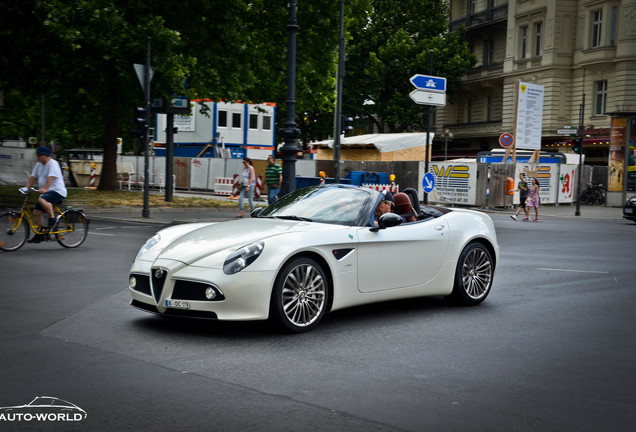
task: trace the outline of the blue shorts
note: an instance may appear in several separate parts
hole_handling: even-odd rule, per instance
[[[47,192],[39,196],[46,201],[52,204],[52,205],[61,203],[64,199],[65,198],[58,193],[54,191],[47,191]],[[34,208],[36,210],[38,210],[43,211],[44,209],[40,206],[39,199]]]

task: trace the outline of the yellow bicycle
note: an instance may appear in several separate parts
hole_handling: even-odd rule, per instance
[[[0,214],[0,249],[4,251],[14,251],[23,246],[28,239],[30,231],[43,236],[43,241],[49,241],[56,240],[62,247],[73,248],[80,246],[85,240],[88,234],[89,220],[81,209],[74,209],[70,208],[62,211],[58,205],[54,205],[54,213],[59,216],[55,225],[51,228],[41,229],[35,221],[32,211],[29,207],[28,202],[30,194],[34,190],[22,192],[24,199],[20,209]]]

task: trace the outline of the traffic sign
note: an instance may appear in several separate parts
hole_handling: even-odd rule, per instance
[[[577,134],[577,129],[573,128],[565,128],[563,129],[559,129],[557,130],[557,134],[564,135],[573,135]]]
[[[410,78],[410,82],[418,89],[424,89],[432,91],[442,92],[446,92],[446,78],[426,75],[416,74]]]
[[[434,189],[435,183],[435,176],[431,173],[429,172],[424,175],[422,182],[423,189],[425,193],[430,193]]]
[[[514,138],[512,134],[508,133],[504,133],[500,135],[499,140],[499,144],[504,148],[509,148],[514,142]]]
[[[414,89],[409,95],[413,101],[414,101],[418,104],[428,105],[445,106],[446,104],[446,94],[443,92],[431,91],[423,89]]]

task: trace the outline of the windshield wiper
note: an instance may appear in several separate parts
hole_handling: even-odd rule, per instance
[[[304,217],[295,215],[277,215],[273,216],[273,217],[281,219],[292,220],[302,221],[309,222],[313,222],[313,220],[309,218]]]

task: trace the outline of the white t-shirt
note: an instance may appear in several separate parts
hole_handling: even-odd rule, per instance
[[[50,159],[45,165],[40,162],[37,162],[31,175],[32,176],[38,179],[38,185],[40,189],[44,187],[49,177],[55,177],[55,178],[48,191],[55,191],[63,197],[67,197],[67,190],[64,181],[62,172],[59,164],[55,159]]]

